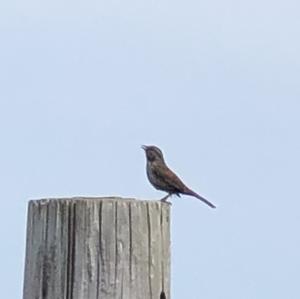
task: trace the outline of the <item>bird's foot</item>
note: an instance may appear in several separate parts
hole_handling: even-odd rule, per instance
[[[168,194],[160,200],[163,202],[167,202],[167,200],[170,196],[170,194]]]

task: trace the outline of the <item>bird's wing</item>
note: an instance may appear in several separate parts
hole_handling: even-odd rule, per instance
[[[165,165],[159,165],[159,164],[152,168],[154,173],[160,181],[164,184],[166,189],[167,189],[172,193],[184,193],[187,188],[178,176],[173,172]]]

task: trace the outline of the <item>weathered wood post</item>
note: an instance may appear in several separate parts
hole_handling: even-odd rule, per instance
[[[28,213],[26,255],[23,299],[151,299],[170,298],[170,208],[168,204],[155,201],[146,201],[118,198],[72,198],[68,199],[53,199],[33,200],[29,202]]]

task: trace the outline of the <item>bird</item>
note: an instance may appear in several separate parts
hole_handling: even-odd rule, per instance
[[[181,196],[179,195],[187,195],[195,197],[202,201],[212,208],[216,208],[216,206],[203,197],[198,194],[186,186],[182,181],[167,165],[164,159],[162,151],[156,146],[152,145],[147,146],[142,144],[142,149],[145,151],[147,163],[146,166],[147,177],[150,182],[156,189],[167,192],[167,195],[160,200],[165,203],[169,197],[173,195]]]

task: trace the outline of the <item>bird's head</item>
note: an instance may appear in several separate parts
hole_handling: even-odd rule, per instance
[[[145,150],[146,157],[148,162],[160,161],[164,162],[164,159],[162,151],[157,147],[155,146],[149,146],[143,145],[142,148],[143,149]]]

